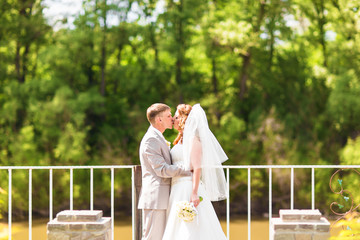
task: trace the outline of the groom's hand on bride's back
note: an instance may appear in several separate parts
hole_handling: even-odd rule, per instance
[[[192,170],[185,170],[185,168],[183,167],[179,167],[182,169],[181,176],[192,176]]]

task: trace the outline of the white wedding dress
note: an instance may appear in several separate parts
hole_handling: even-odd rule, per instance
[[[167,212],[167,221],[166,228],[164,233],[163,240],[223,240],[227,239],[222,229],[219,221],[212,205],[207,195],[204,185],[200,182],[198,190],[198,195],[202,197],[203,199],[197,207],[198,214],[192,222],[185,222],[179,218],[176,213],[176,203],[180,201],[190,201],[192,190],[192,177],[186,176],[188,177],[176,177],[172,178],[171,190],[169,202],[169,206]],[[178,165],[183,165],[183,144],[177,144],[172,148],[171,153],[173,164]]]

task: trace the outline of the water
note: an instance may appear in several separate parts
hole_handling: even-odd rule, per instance
[[[268,219],[261,219],[257,220],[253,219],[251,223],[251,240],[264,240],[269,239],[269,228]],[[248,240],[247,232],[248,228],[247,219],[238,219],[236,220],[231,220],[230,225],[230,238],[238,240]],[[116,240],[124,240],[128,239],[131,240],[132,234],[131,220],[124,221],[115,221],[114,238]],[[12,240],[24,240],[29,239],[28,222],[18,222],[12,224]],[[32,227],[32,240],[46,240],[46,226],[48,219],[41,220],[34,220]],[[0,223],[0,240],[7,240],[7,224],[4,223]],[[226,234],[226,221],[221,221],[221,224],[224,231]],[[338,231],[335,230],[331,235],[335,235]]]

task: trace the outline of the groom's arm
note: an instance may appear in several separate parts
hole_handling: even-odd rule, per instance
[[[179,168],[178,166],[167,164],[162,154],[161,148],[159,143],[157,139],[153,138],[149,138],[145,143],[146,144],[144,153],[149,163],[155,172],[159,177],[168,178],[169,178],[181,175],[190,176],[191,174],[189,171],[185,171],[183,168]]]

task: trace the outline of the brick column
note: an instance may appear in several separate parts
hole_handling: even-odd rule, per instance
[[[47,240],[111,240],[111,218],[106,217],[102,217],[102,211],[98,211],[80,210],[74,211],[66,210],[58,213],[56,218],[47,223]]]
[[[330,238],[330,223],[326,218],[322,217],[319,210],[279,210],[280,218],[271,218],[271,226],[270,239],[273,240],[326,240]]]

